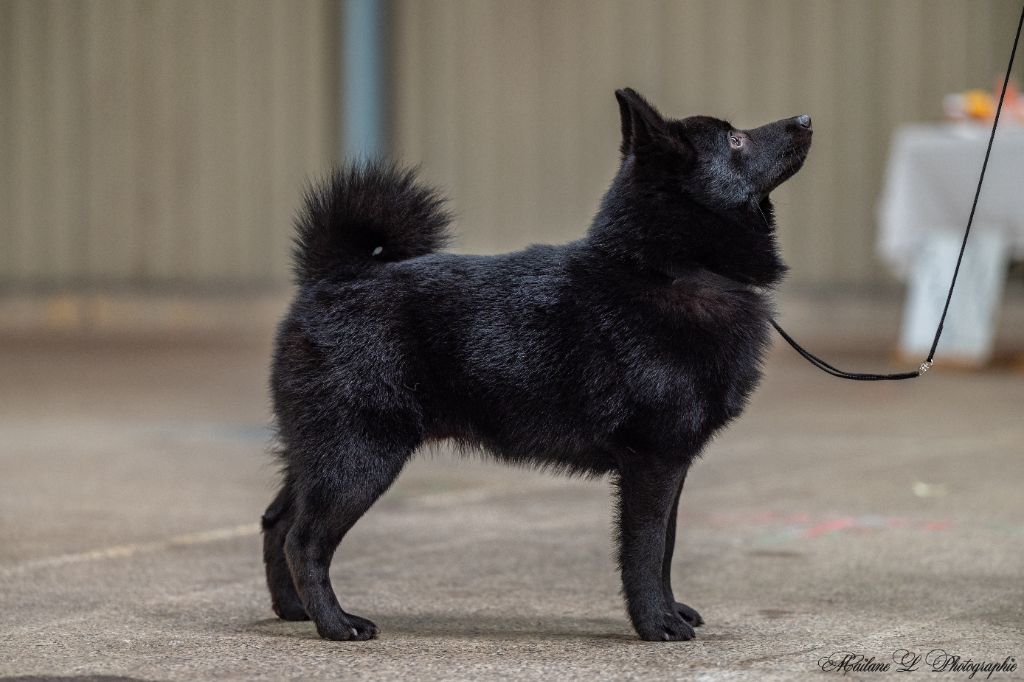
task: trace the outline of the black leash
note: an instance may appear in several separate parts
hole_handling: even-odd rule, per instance
[[[1001,112],[1024,22],[1024,4],[1022,10],[1002,87],[973,201],[956,264],[940,320],[927,358],[916,371],[898,373],[882,374],[847,372],[833,366],[804,348],[787,333],[781,327],[774,319],[770,320],[772,325],[784,340],[811,364],[824,372],[839,378],[861,381],[905,380],[919,377],[931,368],[947,315],[975,214]]]

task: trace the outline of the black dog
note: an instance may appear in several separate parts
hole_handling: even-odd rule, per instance
[[[629,617],[644,640],[689,640],[703,620],[695,610],[674,600],[670,577],[678,503],[688,468],[714,433],[739,414],[760,376],[760,365],[769,340],[770,291],[786,271],[777,251],[769,192],[800,169],[811,144],[811,118],[799,115],[744,132],[710,116],[667,121],[632,89],[616,91],[622,122],[621,165],[585,238],[562,246],[537,246],[493,257],[440,253],[449,220],[440,195],[416,182],[414,174],[380,162],[337,172],[308,194],[298,225],[295,265],[299,291],[278,332],[271,384],[284,468],[283,487],[263,517],[265,562],[274,611],[285,620],[313,619],[321,637],[334,640],[369,639],[378,633],[375,624],[341,609],[327,574],[334,552],[345,534],[390,485],[419,446],[428,440],[451,439],[504,460],[594,476],[612,474],[618,493],[619,561]]]

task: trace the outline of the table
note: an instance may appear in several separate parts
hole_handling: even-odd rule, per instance
[[[945,298],[982,163],[989,130],[988,124],[957,123],[953,124],[914,124],[901,127],[894,132],[879,212],[878,253],[897,276],[909,283],[900,341],[900,352],[913,357],[927,353]],[[964,261],[937,358],[949,357],[973,364],[983,364],[990,354],[1008,260],[1024,258],[1024,127],[1002,122],[995,141]]]

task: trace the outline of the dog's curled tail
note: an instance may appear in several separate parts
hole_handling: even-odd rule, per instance
[[[401,260],[430,253],[443,247],[448,239],[448,228],[452,217],[444,207],[445,199],[438,191],[417,182],[415,170],[402,168],[391,162],[371,161],[334,169],[323,179],[306,190],[302,209],[297,217],[294,256],[295,276],[299,284],[320,280],[355,277],[378,263]]]

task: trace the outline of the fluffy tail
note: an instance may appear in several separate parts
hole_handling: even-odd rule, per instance
[[[300,284],[327,278],[348,278],[357,276],[376,263],[406,259],[436,251],[446,244],[451,216],[444,208],[445,198],[435,190],[418,183],[414,170],[401,168],[390,162],[377,161],[335,169],[305,192],[304,205],[296,220],[297,230],[293,255],[295,276]]]

